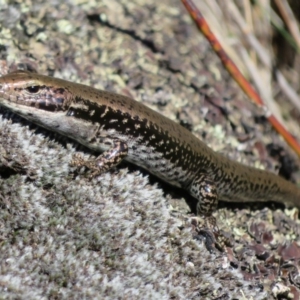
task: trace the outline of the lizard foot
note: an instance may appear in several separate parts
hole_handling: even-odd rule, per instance
[[[214,217],[210,216],[210,217],[203,218],[195,217],[192,218],[192,224],[195,228],[196,233],[195,238],[196,239],[204,241],[206,247],[208,251],[212,253],[213,252],[217,249],[222,252],[226,252],[226,246],[231,246],[229,239],[222,234],[216,224],[216,220]]]

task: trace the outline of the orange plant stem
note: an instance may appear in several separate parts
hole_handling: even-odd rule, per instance
[[[263,100],[239,70],[233,61],[230,59],[213,33],[210,29],[206,21],[201,13],[194,4],[192,0],[181,0],[184,5],[199,29],[204,35],[210,43],[212,47],[215,51],[221,60],[223,64],[227,70],[236,81],[248,97],[257,104],[264,107],[265,111],[268,112],[268,110],[265,106]],[[279,134],[283,135],[282,136],[290,146],[298,155],[300,158],[300,145],[296,139],[292,136],[278,120],[274,115],[267,113],[267,118],[268,120]]]

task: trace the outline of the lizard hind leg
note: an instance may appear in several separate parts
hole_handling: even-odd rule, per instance
[[[204,174],[199,174],[194,180],[190,188],[190,192],[197,200],[198,198],[197,207],[197,215],[207,217],[211,216],[213,212],[217,209],[218,201],[218,195],[216,186],[213,180],[210,179],[208,175]]]
[[[190,193],[198,200],[196,210],[197,208],[197,215],[198,223],[196,226],[196,230],[198,234],[205,237],[206,247],[211,253],[215,245],[220,249],[224,250],[225,241],[219,231],[215,217],[212,216],[212,213],[217,209],[218,201],[218,195],[216,186],[213,180],[211,180],[207,174],[203,174],[201,173],[195,178],[190,187]]]

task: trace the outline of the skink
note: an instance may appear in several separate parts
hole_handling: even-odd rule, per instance
[[[143,168],[172,185],[186,189],[191,195],[197,199],[197,214],[209,219],[214,225],[214,220],[211,216],[217,205],[218,199],[234,202],[259,201],[276,201],[291,206],[300,207],[300,190],[297,186],[270,172],[246,166],[231,160],[215,152],[204,143],[186,129],[160,114],[138,102],[128,97],[59,79],[23,71],[16,71],[0,78],[0,104],[27,119],[41,126],[71,138],[91,149],[103,153],[93,161],[85,161],[78,156],[75,160],[75,164],[79,166],[86,166],[92,170],[94,176],[115,166],[124,159]]]

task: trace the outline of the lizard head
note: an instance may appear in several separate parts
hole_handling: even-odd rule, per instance
[[[64,111],[68,109],[73,94],[68,90],[68,82],[63,80],[57,79],[53,80],[53,78],[25,71],[16,71],[0,77],[0,104],[13,110],[17,107],[21,108],[23,106],[31,107],[35,109],[51,112]]]

